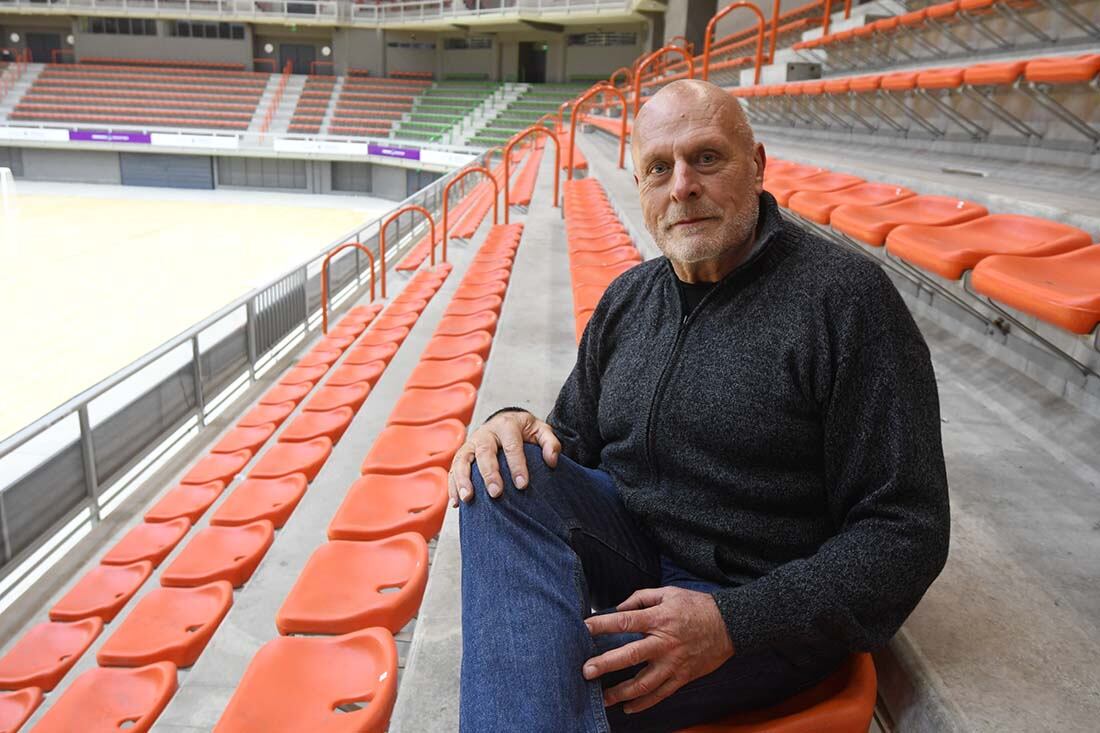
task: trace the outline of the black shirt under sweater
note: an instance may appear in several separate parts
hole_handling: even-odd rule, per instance
[[[793,644],[863,650],[882,646],[897,630],[944,565],[948,547],[949,513],[936,384],[926,344],[895,288],[876,264],[781,220],[773,197],[764,193],[757,247],[743,265],[699,296],[697,307],[685,311],[675,275],[666,257],[650,260],[617,277],[601,299],[580,341],[577,361],[548,418],[568,458],[610,472],[627,508],[666,554],[685,569],[725,586],[713,594],[738,654]]]

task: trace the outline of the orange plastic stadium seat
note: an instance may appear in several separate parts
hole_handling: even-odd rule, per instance
[[[384,428],[377,437],[361,466],[361,473],[403,474],[434,466],[449,469],[453,457],[465,438],[466,428],[461,422],[452,419],[425,426],[394,425]]]
[[[797,164],[791,164],[781,167],[781,170],[772,172],[772,168],[770,165],[765,167],[765,180],[767,181],[776,176],[781,176],[786,179],[796,179],[807,178],[828,171],[822,167]]]
[[[830,226],[870,246],[882,246],[886,237],[892,229],[905,224],[921,224],[945,226],[960,223],[986,215],[989,211],[980,205],[953,197],[937,196],[915,196],[892,203],[879,206],[845,204],[835,209],[830,217]]]
[[[237,422],[237,427],[255,427],[269,423],[279,425],[296,409],[296,403],[289,401],[273,405],[258,405],[251,410]]]
[[[376,319],[373,324],[373,328],[377,329],[386,330],[397,328],[411,328],[418,320],[419,314],[411,311],[406,313],[390,314],[388,313]]]
[[[352,307],[342,320],[352,321],[366,324],[373,320],[383,308],[382,304],[378,303],[373,303],[369,304]]]
[[[156,588],[140,599],[136,606],[125,616],[119,627],[106,641],[97,654],[97,660],[101,666],[136,667],[159,662],[170,662],[179,667],[190,667],[198,658],[232,605],[233,589],[228,582],[220,581],[193,588]]]
[[[778,175],[771,179],[767,185],[767,189],[776,199],[780,206],[786,207],[791,196],[796,193],[804,191],[834,191],[846,189],[865,182],[857,176],[828,172],[824,172],[809,177],[789,179]]]
[[[222,580],[227,581],[234,587],[241,587],[252,574],[273,541],[274,529],[270,522],[262,520],[247,525],[233,526],[212,526],[199,531],[161,575],[161,585],[168,587],[194,587]]]
[[[641,261],[641,256],[635,247],[622,247],[617,249],[604,252],[582,252],[574,254],[571,258],[571,265],[583,267],[590,266],[609,266],[629,262],[636,263]]]
[[[599,285],[605,287],[620,275],[638,265],[638,262],[628,261],[605,267],[591,266],[571,267],[570,271],[574,286],[591,285]]]
[[[246,450],[253,454],[266,443],[276,429],[276,425],[272,423],[265,423],[252,427],[236,427],[225,434],[211,450],[212,453],[235,453],[239,451]]]
[[[165,494],[144,516],[145,521],[155,523],[172,521],[181,518],[186,518],[192,524],[196,522],[221,494],[225,487],[223,482],[218,481],[200,485],[184,484],[178,485]]]
[[[963,79],[966,84],[977,86],[1002,85],[1010,85],[1016,82],[1023,73],[1027,63],[1026,61],[1010,61],[1006,62],[981,63],[972,65],[964,69]]]
[[[396,353],[398,349],[398,344],[391,342],[383,344],[366,346],[358,346],[349,350],[342,366],[349,365],[364,365],[376,362],[388,363]]]
[[[327,333],[332,336],[356,339],[366,328],[366,324],[358,323],[344,326],[342,322],[336,326],[329,329]]]
[[[400,476],[370,474],[363,476],[352,484],[328,528],[328,539],[361,541],[388,537],[404,532],[417,532],[428,541],[438,533],[443,521],[448,499],[447,486],[447,473],[443,468],[434,467]]]
[[[373,386],[384,371],[387,365],[386,361],[378,360],[364,364],[357,364],[345,363],[333,371],[326,381],[326,386],[345,386],[358,383],[366,383]]]
[[[252,733],[284,731],[323,731],[327,733],[384,733],[396,699],[398,656],[394,639],[386,629],[373,628],[342,636],[313,638],[279,637],[265,644],[253,658],[216,726],[213,733]]]
[[[297,366],[329,366],[333,363],[338,360],[342,352],[334,350],[320,349],[315,348],[309,351],[297,364]]]
[[[433,423],[441,419],[454,418],[467,425],[471,420],[477,397],[477,388],[470,384],[460,382],[449,386],[429,389],[406,388],[398,400],[390,414],[387,425],[420,425]]]
[[[574,288],[573,292],[574,302],[574,313],[576,314],[585,310],[594,310],[606,290],[606,286],[592,285],[581,285]]]
[[[451,359],[466,354],[476,354],[487,360],[492,343],[492,335],[485,331],[477,331],[459,336],[433,336],[422,354],[422,359]]]
[[[595,309],[588,308],[577,312],[575,316],[575,329],[577,340],[579,341]]]
[[[482,311],[474,314],[463,316],[446,316],[441,319],[435,332],[436,335],[458,336],[467,334],[476,331],[484,331],[491,334],[495,333],[498,317],[493,311]]]
[[[378,626],[397,634],[412,618],[421,604],[428,572],[428,548],[425,538],[414,532],[407,532],[370,542],[333,540],[321,545],[310,557],[276,615],[276,626],[282,634],[341,634]]]
[[[262,520],[270,521],[276,529],[281,528],[290,516],[305,493],[308,485],[308,479],[302,474],[293,474],[275,479],[263,479],[249,478],[240,483],[229,495],[211,517],[211,524],[221,526],[240,526]]]
[[[76,678],[69,687],[53,704],[33,729],[34,733],[117,733],[120,729],[132,733],[147,733],[178,687],[176,667],[167,661],[155,664],[137,668],[100,667],[91,669]]]
[[[358,346],[374,346],[392,343],[400,344],[408,336],[410,329],[406,327],[397,327],[399,328],[377,329],[372,329],[365,334],[360,340]]]
[[[920,88],[929,89],[950,89],[959,87],[963,84],[964,69],[957,67],[941,67],[920,72],[917,78],[917,84]]]
[[[314,344],[313,348],[318,350],[327,351],[343,351],[354,342],[356,337],[346,333],[330,333],[323,336]]]
[[[153,569],[152,563],[144,561],[125,566],[99,565],[88,571],[49,611],[49,619],[56,621],[75,621],[98,615],[106,624],[111,621],[150,575]]]
[[[0,731],[7,733],[16,733],[30,717],[41,703],[43,696],[42,691],[35,687],[29,687],[10,692],[0,692]]]
[[[437,288],[426,285],[409,285],[394,299],[394,303],[413,303],[429,301],[434,295],[437,290]],[[387,311],[392,307],[392,303]]]
[[[462,285],[467,286],[477,286],[491,284],[499,282],[507,283],[510,279],[511,273],[510,269],[501,268],[491,269],[492,270],[473,269],[463,278]]]
[[[491,311],[499,315],[504,299],[499,295],[489,295],[478,298],[451,300],[444,312],[445,317],[470,315],[484,311]]]
[[[468,383],[476,387],[480,386],[485,366],[485,360],[476,354],[466,354],[447,360],[423,360],[416,366],[405,385],[405,389],[434,389],[462,382]]]
[[[0,689],[15,689],[27,687],[36,687],[46,691],[53,690],[60,681],[99,635],[103,627],[103,620],[95,616],[72,622],[43,622],[32,627],[0,660]]]
[[[856,204],[868,206],[875,206],[890,203],[915,196],[914,192],[905,188],[888,184],[868,182],[837,191],[829,192],[810,192],[806,191],[794,193],[788,201],[788,208],[804,217],[820,224],[828,224],[832,212],[838,207],[845,204]]]
[[[300,382],[300,383],[289,385],[278,384],[274,387],[268,390],[259,400],[259,404],[266,405],[274,405],[286,402],[292,402],[297,403],[308,394],[314,385],[312,382]]]
[[[404,300],[396,300],[389,305],[386,310],[387,314],[418,313],[422,312],[427,305],[427,300],[423,299],[408,299]]]
[[[578,237],[570,237],[568,243],[568,249],[571,254],[578,252],[601,252],[616,249],[623,246],[634,246],[633,241],[629,234],[620,228],[615,233],[596,239],[586,239]]]
[[[305,442],[276,443],[260,459],[250,472],[249,478],[277,478],[294,473],[302,473],[312,482],[332,451],[333,442],[324,436]]]
[[[1062,254],[1043,258],[999,255],[987,258],[976,266],[972,275],[972,285],[974,290],[1010,307],[1032,315],[1044,321],[1076,334],[1085,335],[1095,330],[1100,320],[1100,246],[1093,245]]]
[[[346,406],[327,411],[306,411],[301,413],[291,422],[280,436],[279,441],[293,443],[310,441],[321,437],[325,437],[334,443],[338,442],[349,426],[355,414],[355,410]]]
[[[195,464],[180,480],[181,483],[194,484],[205,484],[214,481],[220,481],[227,484],[239,473],[252,457],[251,451],[241,450],[231,453],[213,453],[206,456]]]
[[[914,89],[917,84],[917,79],[920,72],[901,71],[883,75],[881,82],[881,88],[890,91],[908,91]]]
[[[279,384],[288,385],[300,384],[305,382],[314,383],[322,377],[329,369],[326,365],[311,367],[295,367],[287,371],[279,381]]]
[[[190,529],[192,523],[185,516],[168,521],[155,523],[143,522],[137,525],[124,535],[101,559],[101,563],[107,565],[128,565],[142,561],[150,561],[155,568],[162,562]]]
[[[1057,84],[1088,83],[1100,74],[1100,54],[1095,53],[1076,56],[1055,57],[1036,59],[1028,63],[1025,70],[1025,78],[1031,82]]]
[[[357,412],[362,406],[370,392],[370,383],[363,382],[355,384],[340,386],[323,386],[304,406],[304,412],[323,412],[337,409],[343,407],[348,407]]]
[[[680,731],[686,733],[866,733],[871,723],[877,692],[877,678],[871,655],[863,653],[852,656],[841,668],[817,685],[796,695],[780,704],[759,710],[735,714],[719,722],[694,726]]]
[[[891,231],[886,240],[887,250],[892,254],[917,266],[948,279],[956,280],[986,257],[993,255],[1017,255],[1031,257],[1040,257],[1058,254],[1086,246],[1091,243],[1091,235],[1081,230],[1061,223],[1034,217],[1018,215],[996,214],[951,226],[904,225]]]

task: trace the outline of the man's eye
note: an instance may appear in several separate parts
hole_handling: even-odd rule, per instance
[[[662,163],[656,163],[650,167],[649,171],[651,174],[655,174],[660,175],[667,171],[667,166]]]
[[[700,161],[705,164],[711,164],[717,161],[717,155],[713,153],[703,153],[700,157]]]

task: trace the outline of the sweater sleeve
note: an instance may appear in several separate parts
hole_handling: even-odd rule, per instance
[[[713,594],[737,653],[746,653],[788,642],[844,646],[853,652],[883,646],[898,630],[946,562],[950,525],[946,474],[941,441],[937,388],[927,346],[896,290],[888,282],[843,314],[834,330],[831,366],[819,397],[824,437],[824,479],[829,511],[838,531],[811,556],[788,562],[742,586],[720,590]]]

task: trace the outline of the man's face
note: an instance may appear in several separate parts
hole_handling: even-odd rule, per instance
[[[750,246],[758,215],[758,196],[762,190],[763,146],[750,144],[737,135],[728,113],[719,103],[704,99],[674,99],[647,104],[644,121],[636,126],[635,171],[645,223],[662,252],[673,262],[688,264],[727,258],[741,246]]]

